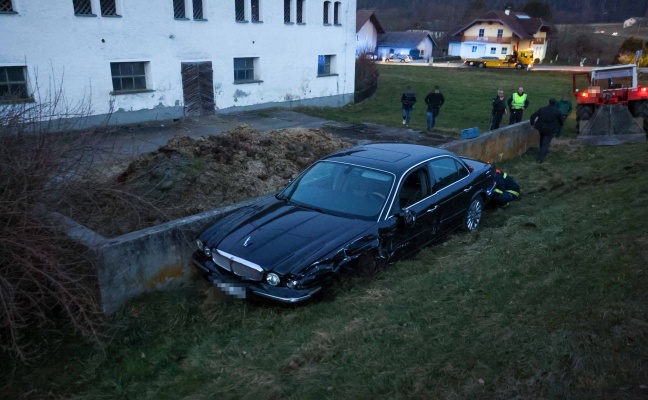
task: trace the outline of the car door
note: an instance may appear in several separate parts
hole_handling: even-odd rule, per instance
[[[461,219],[471,199],[472,192],[473,192],[468,170],[462,162],[451,156],[443,156],[431,160],[428,164],[433,181],[434,198],[438,205],[438,215],[440,228],[445,232],[454,228],[462,221]]]

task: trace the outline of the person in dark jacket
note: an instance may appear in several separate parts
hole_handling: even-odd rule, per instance
[[[427,95],[424,100],[427,105],[427,112],[426,116],[427,128],[428,131],[434,129],[436,122],[436,120],[439,114],[441,106],[444,104],[445,100],[443,95],[440,91],[439,86],[435,86],[434,90]]]
[[[498,169],[496,169],[494,178],[496,185],[493,195],[493,198],[499,207],[504,208],[508,206],[511,201],[518,200],[521,192],[520,186],[514,178]]]
[[[497,96],[493,98],[492,103],[492,112],[490,130],[498,129],[500,125],[503,115],[507,113],[506,106],[506,102],[504,98],[504,92],[500,89],[497,94]]]
[[[528,97],[526,93],[524,93],[524,87],[519,87],[517,92],[513,93],[511,97],[508,100],[508,104],[510,112],[509,124],[513,124],[521,122],[523,117],[523,111],[528,108],[529,104]]]
[[[401,99],[402,109],[403,125],[409,126],[410,121],[414,106],[416,102],[416,95],[412,88],[408,85],[404,93],[402,94]]]
[[[548,105],[539,109],[531,115],[530,122],[540,133],[540,148],[537,159],[537,163],[543,163],[548,152],[550,143],[554,135],[559,131],[563,124],[563,118],[561,113],[556,106],[556,100],[551,98]]]

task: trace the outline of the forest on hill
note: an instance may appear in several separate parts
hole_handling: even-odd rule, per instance
[[[517,11],[523,11],[533,17],[540,17],[551,23],[558,24],[601,23],[621,22],[632,17],[648,17],[648,0],[637,0],[633,1],[623,0],[533,0],[523,1],[501,0],[455,0],[451,2],[444,0],[358,0],[357,9],[375,9],[379,19],[385,30],[392,31],[411,29],[422,29],[447,30],[460,24],[469,22],[476,17],[490,10],[503,10],[508,6]]]

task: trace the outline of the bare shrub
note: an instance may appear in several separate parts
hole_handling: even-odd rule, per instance
[[[376,91],[378,87],[378,83],[379,73],[374,62],[363,53],[356,59],[355,76],[355,85],[354,102],[358,103],[372,96]]]

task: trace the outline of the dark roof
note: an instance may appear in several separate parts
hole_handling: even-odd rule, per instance
[[[540,18],[532,18],[523,13],[513,12],[507,15],[505,11],[489,11],[489,12],[472,21],[470,23],[450,32],[450,36],[460,36],[469,28],[479,22],[500,22],[512,30],[513,34],[522,39],[530,39],[539,31],[549,31],[549,26],[545,21]]]
[[[398,175],[403,173],[412,166],[417,164],[430,158],[442,155],[454,155],[446,150],[433,147],[420,145],[401,143],[373,143],[354,147],[339,151],[324,158],[326,159],[374,168],[393,173]]]
[[[376,29],[379,34],[385,33],[384,29],[383,29],[375,15],[375,11],[368,9],[357,10],[356,19],[356,32],[358,32],[365,24],[370,19],[372,23]]]
[[[384,47],[389,47],[408,48],[412,49],[417,47],[426,37],[429,37],[435,47],[436,43],[428,31],[408,31],[406,32],[388,32],[378,36],[377,46]]]

